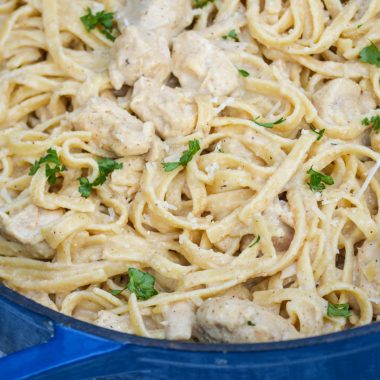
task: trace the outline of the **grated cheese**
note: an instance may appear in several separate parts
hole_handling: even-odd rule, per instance
[[[373,178],[380,167],[380,158],[379,158],[376,163],[371,169],[368,174],[366,179],[358,193],[356,194],[356,198],[359,199],[364,193],[368,187],[372,179]]]
[[[214,152],[220,152],[222,149],[222,142],[220,141],[216,144]]]
[[[103,9],[105,9],[103,4],[96,2],[94,3],[93,4],[92,9],[93,13],[97,13],[103,11],[105,10]]]
[[[215,173],[215,171],[219,169],[220,168],[218,163],[214,162],[216,163],[214,163],[210,165],[206,166],[205,170],[210,177],[214,177]]]
[[[113,208],[108,208],[108,212],[111,219],[114,220],[115,220],[116,216],[115,212]]]

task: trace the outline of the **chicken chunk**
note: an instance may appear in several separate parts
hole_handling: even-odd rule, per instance
[[[166,307],[163,314],[165,321],[165,338],[172,340],[188,340],[191,338],[193,325],[195,318],[194,307],[191,302],[177,302]]]
[[[288,203],[277,198],[269,205],[269,207],[264,211],[264,216],[268,223],[269,228],[272,235],[272,240],[276,251],[286,251],[290,245],[294,235],[294,231],[292,227],[294,227],[294,221],[292,212],[290,211]]]
[[[173,73],[178,78],[180,83],[183,88],[196,90],[198,92],[211,94],[214,96],[223,96],[231,94],[239,86],[240,82],[238,70],[233,64],[225,53],[211,42],[200,34],[192,31],[188,31],[183,33],[174,40],[173,49]]]
[[[127,28],[123,31],[122,35],[117,38],[112,50],[112,60],[109,67],[109,71],[111,82],[114,88],[118,91],[125,84],[132,86],[142,76],[154,79],[162,83],[167,79],[171,71],[171,60],[170,53],[167,41],[159,34],[133,26]]]
[[[63,211],[59,210],[52,211],[43,209],[31,204],[30,205],[18,212],[10,216],[0,212],[0,234],[7,239],[21,244],[25,247],[25,251],[33,258],[47,259],[52,257],[54,255],[54,251],[47,243],[44,239],[41,233],[41,229],[52,223],[58,219],[63,215]]]
[[[338,78],[330,81],[319,89],[313,96],[313,102],[317,109],[321,117],[325,122],[343,126],[346,125],[355,120],[359,120],[361,116],[376,107],[375,101],[373,99],[368,93],[362,93],[360,86],[352,80],[343,78]]]
[[[370,140],[371,148],[377,152],[379,153],[380,151],[380,133],[377,131],[372,130],[370,134]]]
[[[120,160],[123,165],[123,167],[119,170],[114,171],[111,175],[111,181],[109,185],[113,192],[119,194],[123,194],[127,198],[131,197],[132,195],[136,194],[140,187],[140,182],[143,170],[145,166],[145,160],[140,156],[136,157],[127,157]]]
[[[244,300],[250,300],[253,298],[252,297],[249,290],[244,286],[240,284],[228,289],[223,295],[223,296],[227,296],[231,298],[236,298]]]
[[[153,31],[158,35],[164,36],[165,38],[169,40],[178,34],[191,24],[193,18],[191,0],[128,0],[127,4],[119,18],[120,20],[119,24],[121,30],[128,25],[137,25],[144,29]]]
[[[128,315],[124,315],[120,316],[110,311],[104,310],[98,311],[98,318],[93,322],[97,325],[106,328],[116,330],[122,332],[129,333],[133,333],[133,329],[131,325],[130,319]]]
[[[373,311],[375,315],[380,315],[380,243],[379,239],[374,241],[366,241],[358,251],[357,257],[358,275],[356,279],[357,285],[363,289],[367,294],[373,306]]]
[[[196,325],[194,333],[197,338],[202,342],[219,343],[249,343],[271,341],[277,341],[291,339],[300,338],[301,334],[285,319],[280,316],[269,311],[251,301],[227,297],[220,297],[208,300],[201,305],[196,314]]]
[[[154,135],[154,128],[152,123],[143,123],[112,101],[102,98],[93,98],[82,110],[73,117],[72,121],[76,130],[92,131],[92,141],[96,146],[105,151],[105,153],[114,157],[119,157],[144,154],[149,151]]]
[[[153,122],[154,126],[161,137],[166,138],[181,135],[183,136],[192,133],[196,123],[196,107],[191,93],[178,88],[172,88],[163,85],[161,86],[155,82],[145,78],[141,78],[135,85],[132,97],[131,106],[132,110],[138,115],[138,117],[146,122]]]

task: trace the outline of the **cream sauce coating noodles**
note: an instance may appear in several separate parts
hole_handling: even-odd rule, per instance
[[[0,279],[11,288],[52,309],[101,326],[147,337],[208,342],[253,342],[290,339],[338,331],[376,321],[380,312],[380,173],[380,51],[380,0],[217,0],[213,1],[167,0],[0,0]],[[95,20],[92,26],[83,21],[90,9]],[[57,157],[39,161],[49,153]],[[140,277],[132,278],[131,268]]]

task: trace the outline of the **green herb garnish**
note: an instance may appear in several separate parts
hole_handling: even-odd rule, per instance
[[[254,246],[260,242],[261,238],[260,234],[248,247],[249,248],[253,247]]]
[[[119,163],[114,160],[110,158],[103,158],[98,160],[98,164],[99,172],[98,176],[93,183],[89,182],[88,178],[79,178],[80,185],[79,187],[79,191],[82,197],[87,198],[89,197],[92,191],[93,187],[101,185],[106,181],[107,176],[115,170],[122,169],[123,165],[122,163]]]
[[[376,65],[378,67],[380,67],[380,51],[377,47],[372,41],[371,44],[360,51],[360,60],[365,63]]]
[[[106,38],[112,41],[115,41],[116,37],[112,35],[113,25],[113,19],[114,13],[107,13],[104,11],[98,12],[94,15],[91,9],[87,8],[88,13],[80,18],[87,32],[89,32],[94,29],[97,28],[102,34],[106,36]]]
[[[170,172],[181,166],[185,167],[191,161],[193,157],[200,149],[200,145],[199,140],[196,139],[189,141],[188,144],[189,149],[183,152],[178,162],[163,162],[161,163],[163,167],[165,172]]]
[[[248,326],[256,326],[254,322],[253,324],[253,322],[249,320],[247,323]]]
[[[41,165],[45,163],[45,173],[48,180],[48,183],[54,185],[57,180],[57,174],[66,170],[67,170],[65,166],[61,164],[56,150],[52,148],[49,148],[46,155],[39,160],[35,161],[34,165],[30,168],[29,175],[32,176],[38,171]]]
[[[262,123],[257,121],[260,117],[256,117],[258,118],[252,119],[252,120],[254,123],[260,126],[267,128],[272,128],[276,125],[280,124],[286,121],[286,119],[282,117],[279,119],[273,122]]]
[[[316,171],[311,168],[307,171],[307,175],[308,173],[310,177],[310,182],[307,183],[312,191],[320,191],[325,189],[327,187],[324,185],[333,185],[334,181],[332,177]]]
[[[216,1],[214,0],[195,0],[195,8],[202,8],[206,6],[210,3],[212,3]]]
[[[223,36],[223,39],[227,40],[229,38],[232,40],[236,41],[234,42],[239,42],[239,39],[236,31],[234,29],[230,31],[229,32],[228,34]]]
[[[366,117],[361,121],[362,125],[368,126],[372,126],[372,127],[377,133],[380,129],[380,116],[378,115],[374,116],[373,116],[370,118]]]
[[[349,310],[349,306],[351,306],[347,303],[343,304],[333,304],[329,302],[328,305],[327,311],[327,315],[330,317],[343,317],[347,318],[351,316],[351,311]]]
[[[132,293],[135,293],[137,298],[140,300],[146,300],[158,294],[157,290],[154,287],[155,282],[155,278],[151,275],[135,268],[129,268],[128,271],[129,280],[127,284],[123,289],[119,290],[112,290],[110,294],[118,295],[127,289]]]
[[[250,73],[247,71],[243,69],[238,69],[240,75],[245,78],[250,76]]]
[[[318,136],[317,141],[321,140],[325,132],[325,129],[323,129],[319,131],[315,128],[312,126],[310,126],[311,131],[317,134]]]

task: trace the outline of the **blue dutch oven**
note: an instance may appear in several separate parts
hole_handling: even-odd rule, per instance
[[[209,345],[148,339],[116,332],[76,320],[48,309],[0,285],[0,350],[7,355],[0,360],[0,380],[26,379],[53,380],[89,379],[178,380],[229,380],[233,379],[274,380],[380,380],[380,323],[332,334],[311,338],[283,342],[237,345]]]

